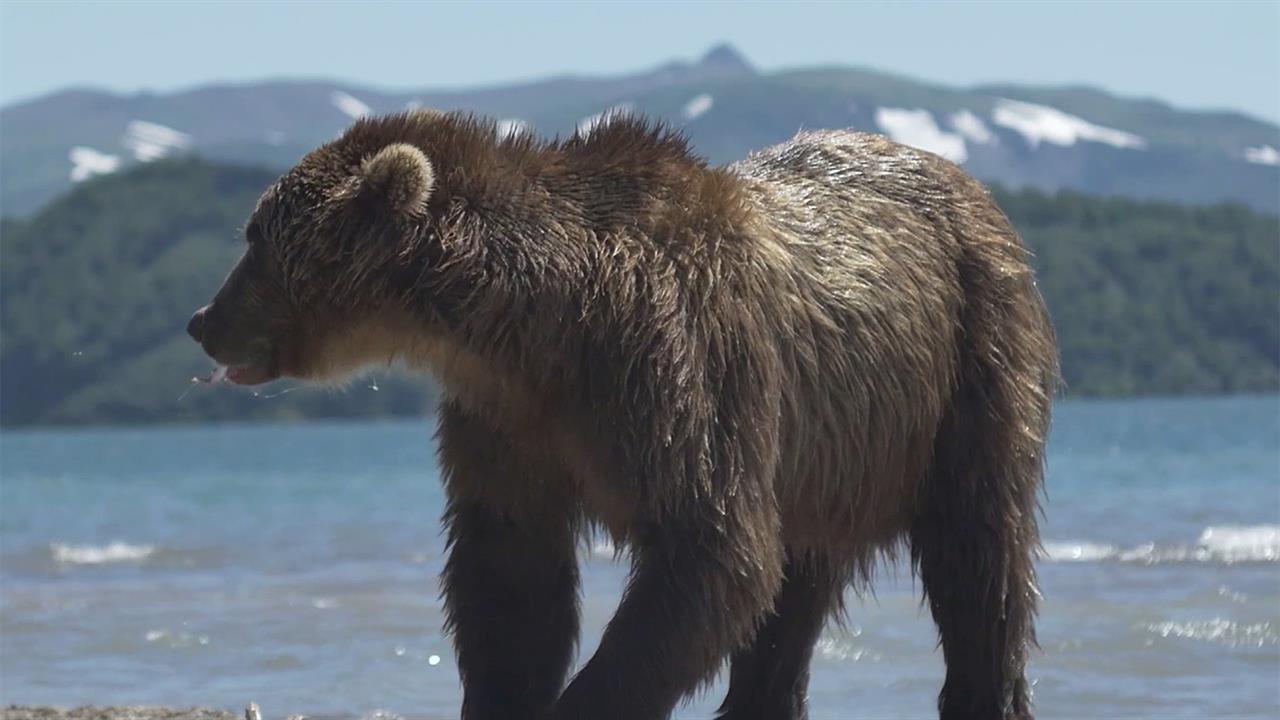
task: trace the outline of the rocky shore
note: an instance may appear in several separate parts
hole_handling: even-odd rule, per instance
[[[49,707],[10,706],[0,711],[0,720],[240,720],[239,716],[229,711],[205,708],[175,708],[147,706],[97,707],[93,706],[70,709]]]
[[[0,720],[264,720],[256,703],[249,703],[242,715],[225,710],[199,707],[181,708],[154,706],[87,706],[70,709],[57,707],[13,705],[0,709]],[[406,720],[404,716],[380,710],[376,710],[359,718],[358,720]],[[272,717],[287,720],[341,720],[342,716],[305,716],[298,713]],[[433,718],[419,718],[416,720],[436,720]],[[356,716],[352,715],[349,720],[357,720]]]

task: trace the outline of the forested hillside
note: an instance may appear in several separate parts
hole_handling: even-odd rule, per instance
[[[430,406],[427,384],[380,372],[343,390],[308,388],[267,398],[295,384],[283,380],[256,396],[241,387],[189,387],[189,377],[208,370],[208,361],[182,331],[190,312],[210,297],[241,250],[239,229],[276,172],[181,159],[142,165],[127,172],[88,181],[26,221],[5,221],[0,228],[0,422],[7,425],[415,414]],[[998,199],[1034,250],[1041,284],[1060,336],[1068,396],[1275,391],[1280,384],[1280,230],[1277,218],[1234,205],[1191,208],[1166,204],[1029,191],[997,191]]]
[[[245,388],[189,386],[191,376],[207,374],[211,363],[184,332],[191,311],[209,300],[244,247],[240,232],[261,193],[279,173],[265,170],[212,165],[192,158],[143,165],[127,173],[89,181],[27,221],[5,221],[0,228],[0,421],[3,425],[129,422],[166,422],[175,420],[409,414],[426,409],[425,383],[387,377],[385,372],[342,390],[307,388],[275,397],[256,397]],[[295,383],[285,381],[261,390],[263,396],[283,391]]]
[[[1057,328],[1068,395],[1196,394],[1276,390],[1280,380],[1280,225],[1277,217],[1256,213],[1234,204],[1195,208],[1118,199],[1099,199],[1068,192],[1048,196],[1037,191],[997,192],[996,197],[1034,252],[1039,282]]]

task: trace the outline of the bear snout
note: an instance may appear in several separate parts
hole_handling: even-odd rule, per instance
[[[203,342],[205,320],[208,309],[208,305],[197,310],[190,319],[187,326],[187,332],[198,344]]]
[[[190,319],[187,326],[187,332],[200,346],[207,355],[224,364],[233,364],[242,360],[239,356],[245,354],[238,349],[236,339],[239,335],[237,328],[228,326],[226,314],[212,303],[197,310]]]

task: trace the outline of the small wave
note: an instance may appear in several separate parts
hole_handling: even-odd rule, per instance
[[[154,629],[146,632],[144,637],[147,643],[160,644],[172,648],[176,648],[196,646],[206,646],[210,644],[210,636],[203,634],[196,634],[184,631],[175,632],[163,629]]]
[[[1042,544],[1042,557],[1049,562],[1091,562],[1112,561],[1151,564],[1166,562],[1206,562],[1230,564],[1252,562],[1280,562],[1280,525],[1224,526],[1206,526],[1194,545],[1161,546],[1151,542],[1127,548],[1110,544],[1084,541],[1047,541]]]
[[[865,659],[878,663],[882,658],[881,653],[874,653],[864,648],[855,647],[852,641],[838,639],[831,637],[821,637],[815,645],[815,649],[821,658],[831,661],[852,661],[856,662]]]
[[[60,564],[74,564],[91,565],[121,562],[137,562],[147,559],[156,552],[156,547],[149,545],[136,545],[118,541],[114,541],[104,546],[51,543],[50,548],[54,561]]]
[[[1202,549],[1229,562],[1254,561],[1275,561],[1280,559],[1280,525],[1260,525],[1258,526],[1210,526],[1202,532],[1198,541],[1198,549]]]
[[[1118,556],[1119,550],[1114,546],[1105,544],[1082,542],[1043,542],[1043,558],[1053,562],[1086,562],[1103,560]]]
[[[1172,638],[1190,639],[1236,647],[1245,646],[1260,647],[1280,644],[1280,636],[1269,622],[1240,623],[1216,617],[1210,620],[1200,621],[1176,622],[1172,621],[1145,624],[1144,629],[1163,638]]]

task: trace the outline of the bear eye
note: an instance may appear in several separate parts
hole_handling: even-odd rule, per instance
[[[245,239],[247,244],[251,246],[258,244],[262,241],[262,237],[260,229],[257,224],[250,224],[245,231]]]

